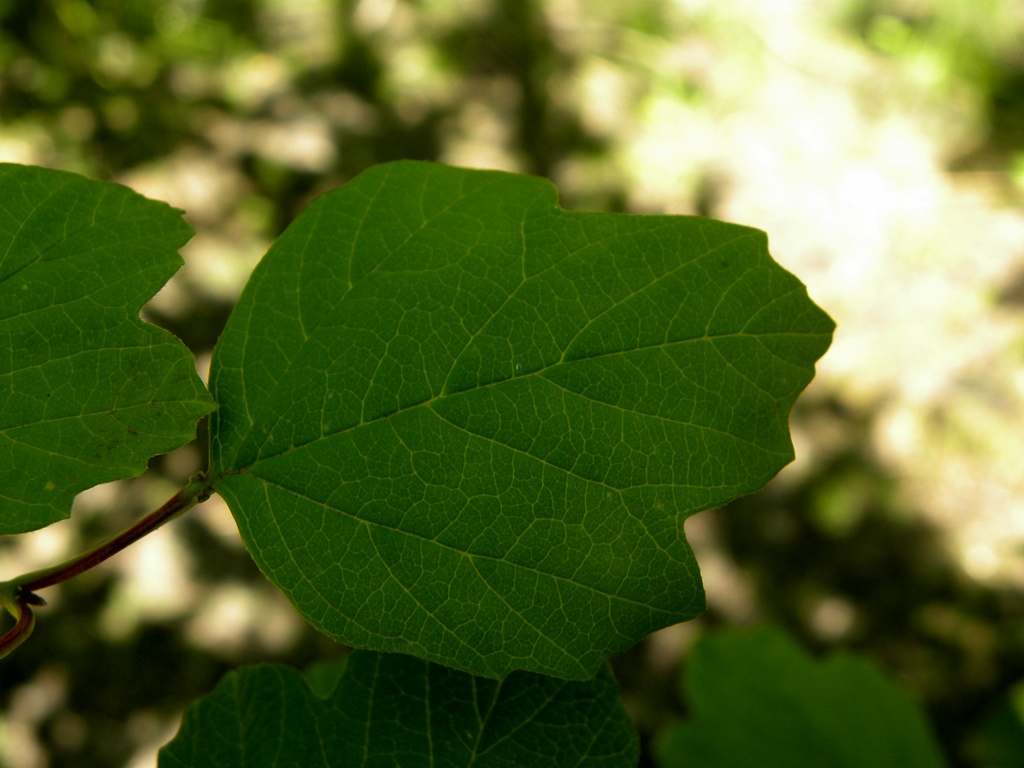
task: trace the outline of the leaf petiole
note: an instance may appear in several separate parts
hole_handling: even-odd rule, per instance
[[[18,599],[6,599],[11,596],[6,594],[0,597],[0,602],[7,611],[17,619],[15,626],[0,638],[0,659],[10,653],[29,637],[34,627],[35,621],[29,602],[23,602]]]
[[[122,532],[111,537],[84,553],[57,565],[29,573],[0,584],[0,605],[17,620],[16,625],[0,638],[0,658],[11,652],[29,636],[34,626],[33,605],[45,605],[45,600],[35,594],[35,590],[58,584],[94,567],[209,497],[212,490],[204,471],[190,477],[189,482],[158,509],[150,513]]]

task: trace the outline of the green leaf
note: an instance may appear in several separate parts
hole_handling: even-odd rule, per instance
[[[696,714],[690,721],[666,730],[655,742],[655,752],[663,768],[698,766],[705,768],[794,768],[798,766],[833,766],[847,768],[939,768],[944,764],[921,708],[866,661],[839,653],[820,662],[812,660],[781,631],[767,629],[749,635],[724,631],[699,639],[686,669],[684,695]]]
[[[313,692],[320,698],[327,698],[333,691],[346,669],[347,658],[339,662],[316,662],[306,669],[305,673],[306,681]]]
[[[658,628],[696,616],[705,606],[699,571],[682,531],[685,517],[759,488],[793,457],[787,421],[792,402],[813,376],[813,364],[830,343],[833,324],[807,297],[803,284],[770,260],[763,232],[701,218],[573,213],[558,208],[554,186],[538,178],[404,161],[376,167],[314,202],[287,230],[256,268],[215,350],[210,383],[221,409],[211,419],[212,475],[259,567],[316,627],[348,645],[409,653],[480,675],[499,678],[515,668],[585,680],[609,657]]]
[[[317,689],[297,671],[281,665],[262,665],[228,673],[213,692],[187,708],[179,733],[159,754],[158,768],[288,767],[375,766],[468,766],[495,768],[586,766],[609,768],[636,766],[639,752],[636,735],[617,695],[617,687],[606,665],[593,681],[568,682],[530,673],[514,673],[501,682],[481,678],[409,657],[356,651],[332,677],[338,678],[328,693]]]
[[[1018,768],[1024,764],[1024,682],[1019,682],[1010,688],[1006,695],[984,718],[979,726],[974,729],[969,744],[969,763],[984,768]]]
[[[183,263],[176,250],[190,238],[191,230],[175,209],[143,197],[120,185],[93,181],[71,173],[0,163],[0,349],[8,350],[0,359],[0,535],[33,530],[67,517],[75,494],[94,485],[142,474],[151,455],[170,451],[194,438],[196,421],[215,407],[195,370],[194,358],[176,337],[139,319],[139,309]]]

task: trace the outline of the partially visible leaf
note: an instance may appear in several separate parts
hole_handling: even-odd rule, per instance
[[[1006,696],[982,721],[972,734],[969,745],[971,764],[984,768],[1019,768],[1024,765],[1024,682],[1019,682],[1007,692]]]
[[[944,763],[921,708],[866,661],[840,653],[819,662],[811,659],[782,632],[768,629],[751,634],[723,631],[701,638],[694,648],[685,673],[684,695],[696,714],[691,720],[666,730],[656,741],[655,751],[662,768],[698,766],[705,768],[809,768],[824,766],[839,768],[941,768]]]
[[[176,210],[115,184],[93,181],[71,173],[0,163],[0,351],[0,418],[0,534],[26,532],[67,517],[75,494],[96,484],[142,474],[150,456],[174,449],[194,438],[196,421],[215,407],[196,372],[192,354],[172,335],[140,320],[139,309],[183,263],[176,250],[190,238],[191,230]]]
[[[705,608],[700,575],[682,530],[685,517],[759,488],[793,457],[787,426],[790,409],[830,341],[833,324],[808,298],[804,286],[770,259],[763,232],[702,218],[578,213],[561,210],[551,183],[530,177],[403,162],[376,167],[314,202],[287,230],[256,268],[215,350],[210,385],[221,407],[211,420],[211,474],[259,567],[317,628],[352,646],[408,653],[493,678],[517,668],[585,680],[611,655],[661,627],[693,617]]]
[[[229,673],[214,691],[188,707],[178,734],[159,754],[158,768],[303,768],[461,766],[468,768],[575,767],[628,768],[637,764],[639,750],[636,735],[618,697],[615,682],[606,666],[593,681],[569,682],[529,673],[513,673],[502,682],[480,678],[410,657],[356,651],[334,675],[321,670],[324,680],[337,677],[329,693],[318,691],[298,671],[279,665],[256,666]]]

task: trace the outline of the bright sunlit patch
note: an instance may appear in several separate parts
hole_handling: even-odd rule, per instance
[[[352,16],[352,21],[357,31],[364,35],[373,33],[384,29],[390,20],[395,9],[396,0],[360,0]]]
[[[42,723],[64,704],[68,690],[67,674],[63,669],[49,667],[43,669],[30,681],[11,692],[10,702],[0,723],[0,764],[9,768],[39,768],[47,764],[46,753],[39,741],[37,734]]]
[[[853,628],[856,617],[856,611],[849,601],[837,596],[830,596],[822,599],[816,604],[810,615],[810,625],[812,629],[819,638],[829,641],[835,641],[842,638]]]
[[[189,553],[177,537],[172,524],[156,530],[101,566],[119,571],[121,577],[114,589],[110,600],[101,615],[99,624],[106,637],[112,639],[123,639],[131,635],[141,622],[166,620],[187,613],[195,602],[197,592],[196,585],[190,578],[191,560]]]
[[[992,546],[988,544],[975,544],[966,551],[963,561],[965,569],[973,577],[979,579],[988,579],[995,573],[999,563],[998,558]]]
[[[323,118],[310,114],[293,120],[277,122],[261,122],[250,125],[249,143],[258,154],[272,161],[288,167],[307,172],[325,172],[336,160],[336,149],[328,124]]]
[[[285,91],[289,87],[290,77],[286,65],[280,58],[264,53],[259,53],[237,59],[222,73],[224,95],[241,110],[246,111],[254,110],[275,96]]]
[[[292,644],[300,632],[302,624],[295,612],[278,593],[265,590],[253,590],[250,585],[229,583],[215,587],[203,600],[187,627],[186,632],[190,642],[224,656],[230,656],[255,643],[264,650],[281,652]]]
[[[241,549],[243,545],[235,522],[226,503],[220,495],[215,493],[206,501],[189,512],[203,523],[223,544],[234,549]]]
[[[701,630],[699,619],[669,626],[651,634],[646,640],[648,661],[657,671],[664,672],[671,670],[697,638]]]
[[[522,170],[521,165],[508,148],[511,138],[508,122],[486,103],[473,101],[464,106],[460,112],[457,129],[448,139],[441,159],[445,162],[463,167],[502,170],[513,172]]]

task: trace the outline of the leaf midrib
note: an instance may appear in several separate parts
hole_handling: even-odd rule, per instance
[[[399,408],[366,421],[360,421],[337,431],[299,443],[290,445],[275,453],[265,455],[261,454],[253,461],[243,467],[225,468],[217,477],[229,475],[252,468],[260,464],[301,449],[325,439],[329,439],[419,408],[430,407],[437,402],[458,397],[466,394],[502,385],[508,382],[538,376],[561,366],[583,363],[636,351],[670,348],[675,346],[724,338],[749,337],[760,340],[761,334],[729,333],[696,337],[652,345],[638,346],[628,350],[615,350],[565,362],[558,362],[509,378],[498,379],[476,387],[448,394],[437,395]],[[610,408],[615,408],[623,411],[715,432],[739,441],[772,455],[782,455],[752,441],[712,427],[671,419],[667,417],[624,408],[588,396],[580,392],[571,392],[575,395]],[[744,375],[737,371],[745,380],[764,394],[771,395]],[[794,364],[779,357],[766,348],[767,352],[784,364],[793,366]],[[558,383],[544,377],[545,382],[564,390]],[[819,336],[820,334],[808,332],[794,335],[809,336]]]
[[[620,601],[658,613],[669,618],[675,616],[673,612],[620,595],[613,594],[588,584],[578,582],[566,576],[513,562],[496,556],[469,552],[418,533],[380,522],[363,518],[354,513],[329,504],[283,484],[257,475],[252,475],[260,482],[277,488],[316,505],[335,512],[368,527],[375,527],[404,535],[447,550],[466,558],[488,560],[524,570],[594,592],[610,600]],[[656,546],[663,551],[667,550],[652,538]]]
[[[614,232],[587,243],[573,251],[567,252],[561,259],[554,261],[543,269],[529,276],[525,272],[525,254],[526,250],[525,233],[522,239],[523,279],[510,291],[503,301],[501,307],[505,306],[526,284],[536,280],[558,266],[607,240],[621,236],[620,232]],[[668,271],[662,275],[654,278],[649,282],[618,302],[613,302],[612,306],[604,310],[593,318],[589,318],[587,323],[578,331],[562,351],[561,360],[580,333],[598,317],[618,305],[647,289],[661,279],[706,257],[723,247],[746,237],[752,237],[756,234],[752,231],[739,234],[735,237],[708,250]],[[438,217],[466,198],[466,193],[461,191],[447,206],[435,213],[430,218],[424,215],[420,226],[408,233],[404,240],[393,248],[386,258],[381,259],[374,267],[361,276],[361,280],[376,272],[387,260],[401,249],[418,233],[424,230]],[[450,368],[440,389],[441,394],[434,397],[444,396],[448,380],[465,351],[494,318],[500,310],[500,308],[491,314],[474,333],[469,335],[459,352],[455,354]],[[243,435],[237,440],[237,447],[232,458],[236,459],[241,448],[246,442],[256,424],[247,395],[246,377],[241,376],[241,385],[248,424]],[[349,274],[348,287],[337,300],[337,305],[341,305],[353,286],[351,278],[351,269],[357,240],[353,238],[353,247],[348,258],[348,268]],[[290,360],[289,364],[300,357],[312,333],[320,327],[321,323],[316,323],[308,333],[300,318],[300,327],[305,337],[302,346]],[[241,355],[244,360],[249,339],[253,336],[249,331],[255,313],[251,311],[246,319],[247,327],[243,339]],[[356,233],[360,232],[373,202],[385,186],[383,182],[374,193],[358,226]],[[529,208],[522,210],[523,218],[520,224],[520,232],[524,231],[526,220],[531,212]],[[572,215],[572,212],[566,211],[555,205],[553,216]],[[308,249],[309,237],[299,256],[300,265]],[[495,184],[500,186],[501,182],[497,180],[481,186],[475,192]],[[707,236],[699,229],[703,240],[707,243]],[[663,226],[671,228],[671,222],[665,222]],[[280,380],[274,385],[274,392],[280,385]],[[400,411],[396,411],[379,418],[384,418]],[[318,209],[317,222],[322,213]],[[301,295],[296,299],[301,306]],[[389,176],[393,168],[389,167],[387,172]],[[272,434],[273,426],[267,432]],[[315,221],[310,230],[315,228]],[[416,407],[418,403],[408,407]]]
[[[660,275],[653,276],[651,280],[591,318],[577,331],[565,346],[558,361],[530,372],[511,377],[517,379],[542,373],[559,365],[588,360],[593,360],[608,356],[645,349],[650,349],[697,341],[717,338],[749,335],[758,339],[758,334],[737,333],[708,335],[686,339],[681,339],[656,345],[640,345],[628,349],[616,350],[577,359],[565,361],[565,356],[577,338],[598,318],[641,293],[677,271],[688,268],[740,240],[757,237],[757,230],[744,230],[735,237],[729,239],[680,264]],[[452,372],[457,368],[458,362],[472,343],[489,324],[498,313],[499,309],[483,322],[476,332],[469,336],[458,353],[454,355],[452,363],[439,394],[418,402],[400,408],[367,421],[360,419],[358,423],[327,436],[322,434],[317,438],[283,449],[278,453],[265,456],[260,452],[251,464],[245,465],[250,467],[259,462],[266,461],[323,439],[347,432],[366,425],[434,402],[440,399],[458,395],[470,390],[463,390],[453,393],[445,393]],[[514,289],[509,292],[502,304],[504,306],[527,284],[545,274],[559,265],[606,240],[618,237],[622,234],[617,232],[590,242],[573,251],[569,252],[562,258],[536,273],[524,278]],[[232,460],[237,459],[240,448],[245,444],[257,423],[253,417],[248,398],[245,394],[245,385],[243,380],[243,398],[249,423],[244,434],[237,441],[237,446]],[[432,219],[425,217],[420,227],[412,232],[397,246],[390,253],[395,253],[402,247],[418,232],[426,228]],[[504,378],[474,387],[472,391],[499,384],[512,379]],[[449,210],[458,202],[465,198],[465,194],[460,194],[445,208],[434,216]],[[267,435],[271,434],[283,415],[279,410],[277,420],[267,430]],[[793,289],[773,298],[772,303],[798,290],[796,286]],[[364,278],[375,271],[385,260],[383,259],[362,277]],[[239,467],[225,467],[222,475],[243,468]],[[783,360],[768,349],[770,354],[784,364],[793,365],[787,361]],[[764,392],[759,386],[744,375],[740,374],[758,390]],[[339,306],[344,300],[350,291],[346,290],[338,301]],[[300,358],[302,354],[301,348],[289,362]],[[310,338],[303,328],[303,332],[306,337],[303,343],[303,349]],[[698,229],[706,244],[707,238],[702,229]],[[709,314],[708,326],[713,319],[715,312]],[[247,322],[251,323],[254,313],[250,312]],[[556,207],[558,213],[572,213]],[[284,377],[275,384],[274,391],[276,391]],[[308,241],[300,257],[300,262],[308,245]],[[245,337],[246,345],[251,334],[247,333]],[[723,291],[723,297],[728,294],[729,288]],[[524,210],[524,224],[528,211]],[[354,254],[350,254],[349,263],[351,268],[351,260]],[[738,279],[730,285],[729,289],[737,283]],[[757,264],[752,264],[750,268],[756,268]],[[818,335],[809,333],[797,335]],[[728,433],[724,433],[731,437],[738,439]],[[665,226],[671,226],[667,222]],[[316,325],[313,330],[320,326]],[[523,245],[525,250],[525,239]]]

